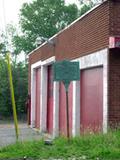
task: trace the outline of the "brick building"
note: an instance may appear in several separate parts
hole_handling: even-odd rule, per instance
[[[41,132],[46,131],[54,136],[61,134],[66,135],[66,127],[65,92],[63,84],[57,82],[53,82],[52,65],[55,61],[59,61],[64,59],[68,59],[72,61],[80,61],[80,81],[74,81],[70,84],[69,91],[69,114],[70,130],[70,134],[74,136],[85,130],[101,130],[105,133],[110,125],[117,125],[120,121],[120,82],[119,84],[120,76],[120,5],[120,0],[108,0],[97,6],[76,20],[71,24],[49,39],[54,42],[54,45],[51,45],[47,42],[44,43],[29,54],[29,92],[31,95],[31,127],[39,128]]]

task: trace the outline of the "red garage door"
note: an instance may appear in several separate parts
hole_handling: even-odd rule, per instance
[[[48,133],[52,134],[53,128],[53,79],[52,66],[48,66],[48,89],[47,104],[47,129]]]
[[[103,115],[103,68],[101,67],[97,68],[94,68],[81,71],[81,106],[80,117],[81,126],[81,130],[85,132],[90,131],[95,131],[93,132],[99,131],[102,129]]]
[[[59,100],[59,129],[60,135],[64,135],[63,136],[67,135],[67,131],[66,116],[66,97],[65,88],[62,82],[60,84]],[[72,94],[73,96],[72,92],[73,94],[72,90],[73,86],[72,88],[72,82],[69,87],[68,97],[69,99],[68,98],[69,108],[69,121],[70,135],[72,134],[72,99],[73,101]]]
[[[36,70],[36,100],[35,113],[35,128],[40,128],[40,68],[39,68],[37,69]]]

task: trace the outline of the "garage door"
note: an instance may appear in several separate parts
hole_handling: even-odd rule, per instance
[[[39,68],[37,69],[36,70],[36,99],[35,112],[35,128],[40,128],[40,71],[41,73],[40,68]]]
[[[80,85],[81,91],[80,89],[81,98],[80,115],[80,119],[81,127],[80,127],[82,132],[86,132],[95,131],[93,132],[99,131],[102,129],[103,115],[103,68],[101,67],[97,68],[95,68],[84,70],[81,71],[81,78]]]

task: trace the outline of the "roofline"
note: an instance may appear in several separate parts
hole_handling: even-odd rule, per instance
[[[75,20],[70,24],[60,31],[48,39],[48,41],[52,40],[54,38],[69,28],[77,22],[83,18],[94,10],[101,5],[107,1],[109,0],[105,0],[104,2],[98,4],[92,8],[84,14]],[[37,50],[39,49],[43,46],[49,42],[46,41],[32,51],[27,55],[29,56]]]

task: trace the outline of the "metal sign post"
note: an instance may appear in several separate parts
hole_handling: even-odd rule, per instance
[[[70,82],[71,81],[66,82],[68,81],[63,81],[64,87],[65,85],[66,95],[66,111],[67,125],[67,134],[68,140],[70,138],[69,125],[69,110],[68,97],[68,90]]]
[[[79,62],[72,62],[65,60],[60,62],[55,62],[53,66],[53,73],[54,81],[62,81],[64,84],[66,92],[66,110],[67,126],[67,135],[68,139],[70,138],[69,125],[69,111],[68,96],[68,90],[70,82],[74,80],[75,81],[79,80],[80,78],[79,66]]]

